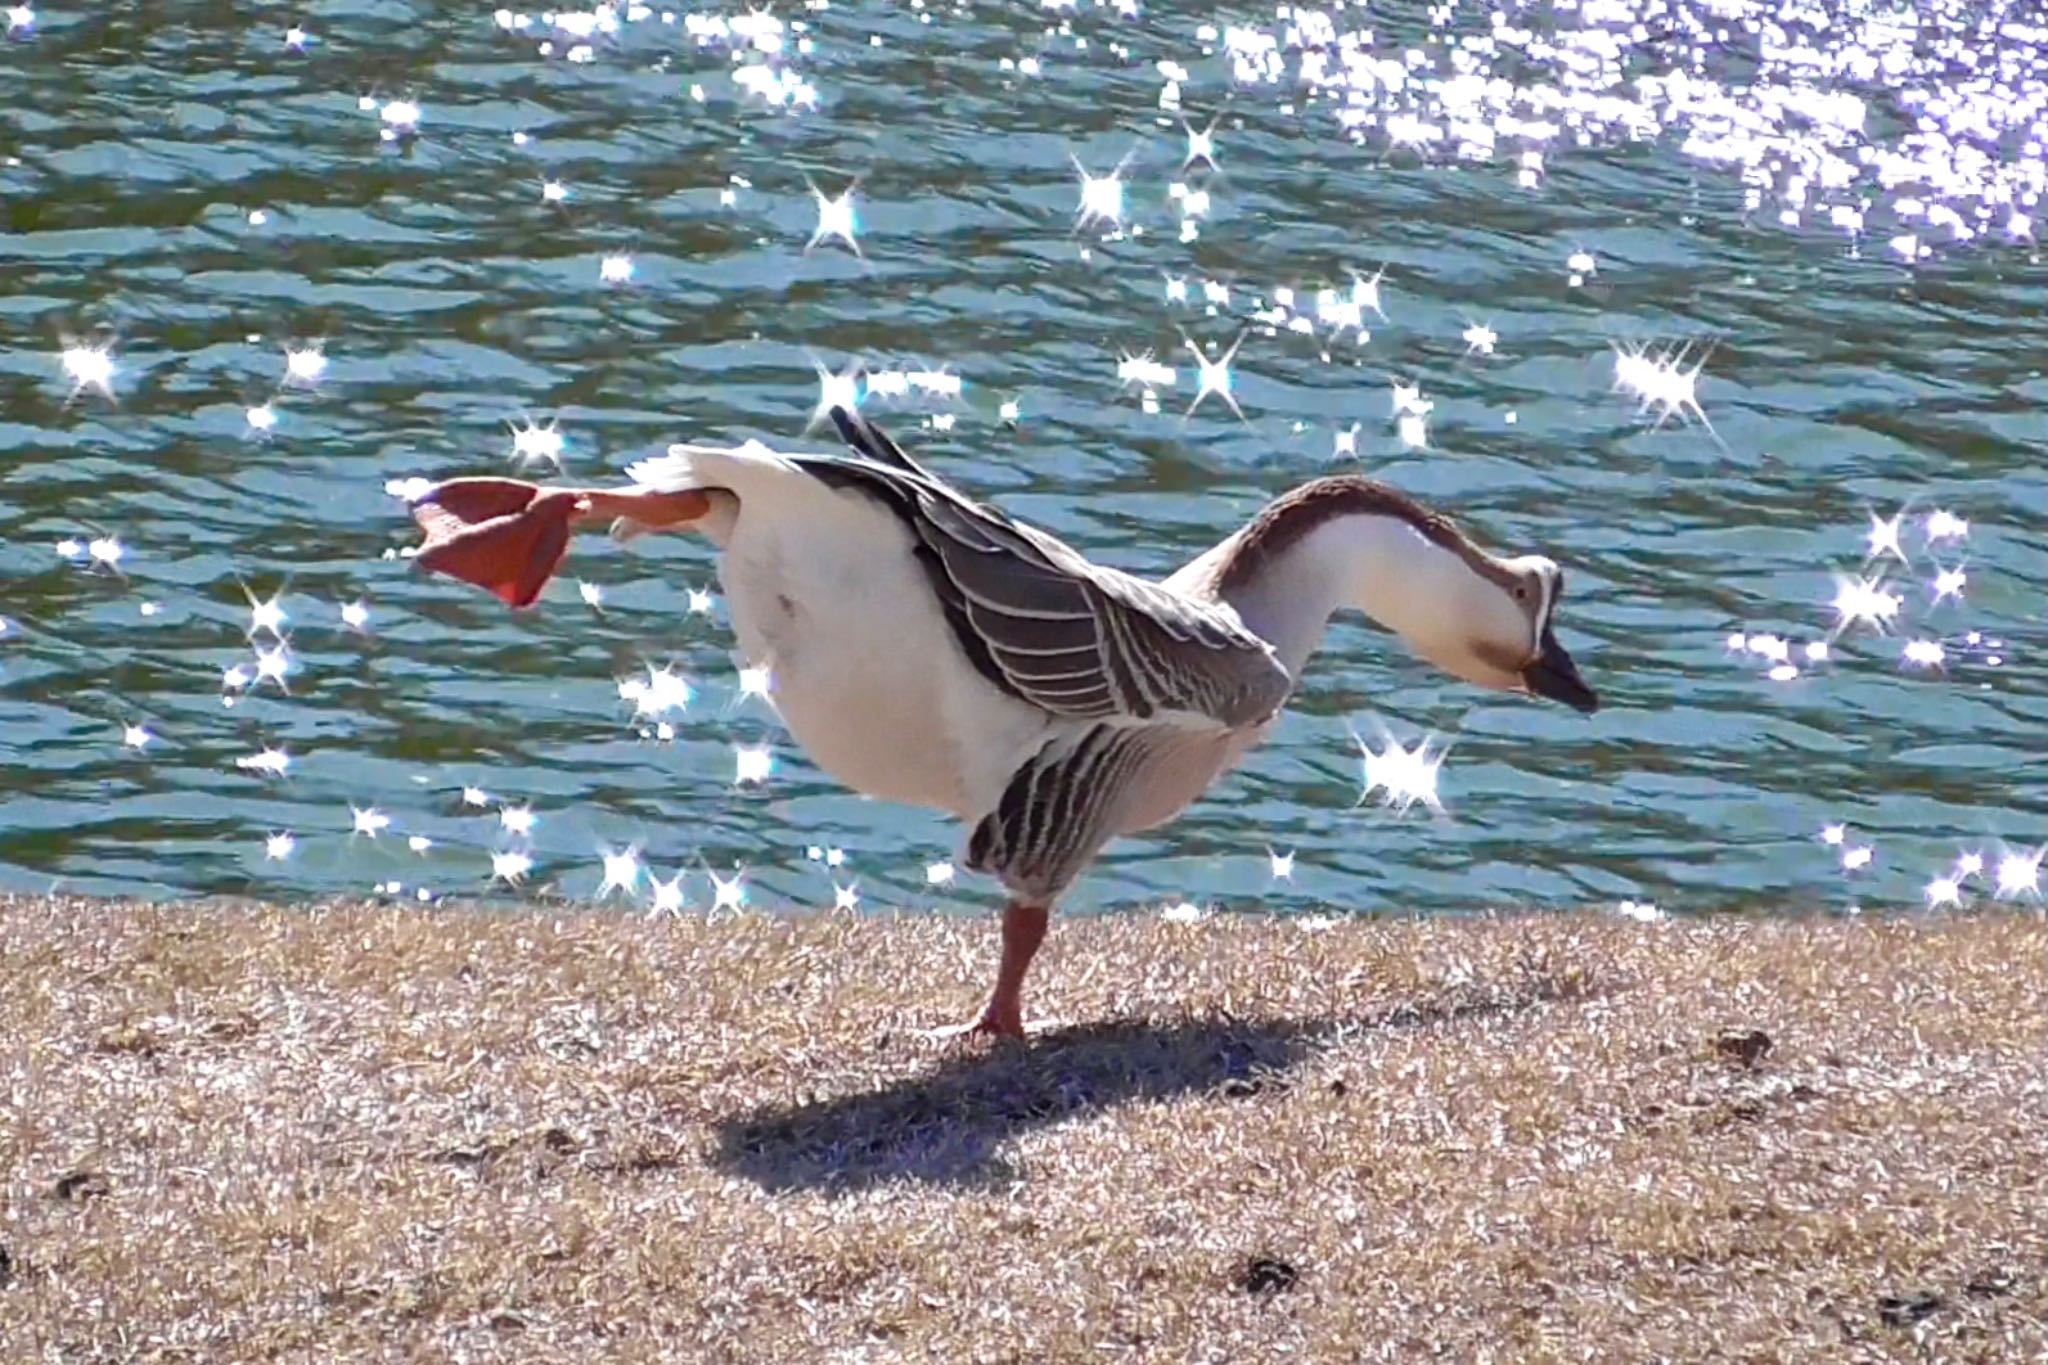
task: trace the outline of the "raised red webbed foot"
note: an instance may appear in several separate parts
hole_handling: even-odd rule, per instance
[[[422,567],[483,587],[516,609],[531,606],[564,557],[575,523],[625,518],[641,526],[659,528],[684,524],[704,515],[710,508],[709,496],[698,490],[662,491],[643,489],[612,491],[550,487],[506,477],[455,478],[432,487],[411,502],[411,513],[427,538],[415,558]]]

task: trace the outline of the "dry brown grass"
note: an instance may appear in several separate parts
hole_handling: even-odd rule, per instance
[[[2036,918],[1637,925],[1591,916],[1345,924],[1323,932],[1253,919],[1060,923],[1036,976],[1037,1007],[1080,1023],[1024,1046],[943,1050],[912,1035],[970,1006],[991,961],[990,925],[937,919],[681,919],[379,908],[152,907],[64,898],[0,900],[0,1355],[9,1360],[1268,1360],[2031,1359],[2048,1350],[2048,929]]]

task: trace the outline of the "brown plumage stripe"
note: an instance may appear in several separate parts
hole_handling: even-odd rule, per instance
[[[1276,558],[1311,533],[1339,517],[1357,515],[1390,517],[1404,522],[1433,543],[1460,556],[1476,572],[1510,589],[1516,584],[1515,576],[1476,544],[1454,521],[1390,485],[1358,475],[1336,475],[1313,480],[1274,499],[1239,533],[1231,555],[1219,566],[1217,588],[1226,592],[1256,578]]]

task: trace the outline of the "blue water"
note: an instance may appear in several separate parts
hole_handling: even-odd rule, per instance
[[[737,868],[754,904],[817,903],[977,907],[986,884],[929,880],[962,834],[942,818],[858,798],[812,770],[759,698],[741,697],[732,642],[700,543],[580,541],[540,611],[515,617],[475,590],[415,573],[398,552],[417,538],[388,481],[511,471],[516,427],[557,422],[569,479],[600,483],[674,439],[817,445],[818,369],[867,372],[863,409],[941,472],[1118,566],[1164,574],[1297,481],[1362,468],[1448,510],[1496,548],[1550,553],[1569,570],[1562,634],[1607,705],[1592,719],[1449,682],[1359,621],[1335,628],[1274,739],[1173,826],[1111,846],[1069,905],[1227,904],[1458,912],[1504,905],[1911,909],[1966,851],[1987,861],[1953,888],[1966,901],[2034,902],[2017,878],[2048,835],[2046,276],[2031,229],[2048,139],[2048,36],[2019,4],[1894,15],[1894,4],[1375,5],[1228,22],[1174,9],[893,6],[591,10],[549,21],[480,7],[338,1],[302,7],[296,45],[271,6],[219,6],[213,26],[117,6],[38,6],[0,48],[0,886],[148,894],[597,896],[604,850],[632,849],[699,908]],[[1439,813],[1366,799],[1356,741],[1448,742]],[[695,689],[666,739],[619,692],[671,664]],[[1899,600],[1889,621],[1836,627],[1837,576],[1871,573]],[[284,609],[284,676],[258,679],[251,602]],[[1242,334],[1230,396],[1202,398],[1184,336],[1219,354]],[[819,203],[853,186],[857,247],[815,234]],[[1082,213],[1083,178],[1121,167],[1121,220]],[[892,390],[891,374],[957,374],[959,396]],[[736,745],[773,749],[767,782],[736,784]],[[1119,363],[1150,352],[1174,384],[1123,383]],[[286,349],[318,343],[325,370],[288,383]],[[1867,557],[1866,533],[1899,513],[1899,556]],[[1961,593],[1935,600],[1935,575],[1961,567]],[[1214,160],[1186,157],[1213,124]]]

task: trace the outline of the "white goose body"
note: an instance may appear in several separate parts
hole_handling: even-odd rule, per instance
[[[680,448],[657,467],[635,466],[634,476],[645,483],[669,474],[732,492],[699,527],[719,551],[718,575],[741,657],[769,669],[771,700],[791,735],[819,768],[855,792],[973,819],[992,809],[1016,767],[1042,744],[1053,718],[1001,692],[975,672],[961,652],[916,560],[912,537],[899,518],[869,495],[827,485],[796,463],[757,443],[730,450]]]

